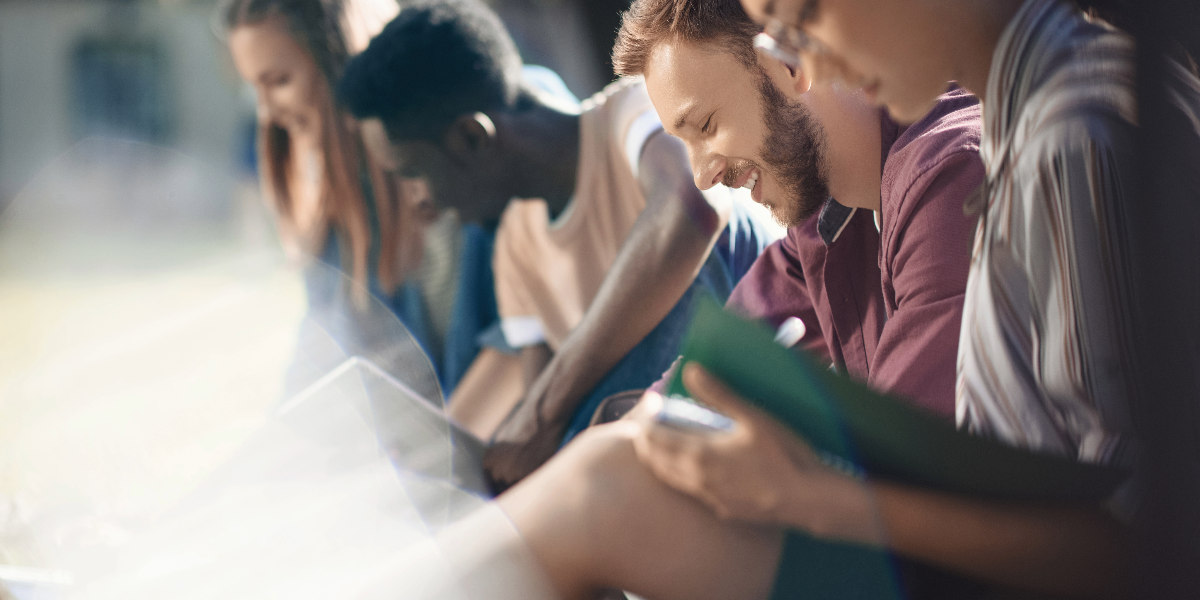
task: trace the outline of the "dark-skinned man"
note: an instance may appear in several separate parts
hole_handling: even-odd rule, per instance
[[[684,146],[663,131],[640,79],[621,80],[583,103],[582,110],[556,103],[521,83],[519,54],[497,17],[479,3],[457,0],[408,7],[347,67],[339,92],[356,116],[367,121],[369,150],[399,174],[427,179],[437,204],[457,209],[463,221],[498,222],[494,260],[498,306],[506,342],[519,349],[527,386],[525,395],[497,430],[484,465],[498,490],[510,485],[539,466],[589,421],[596,406],[607,395],[652,384],[676,356],[696,295],[711,292],[722,302],[771,238],[767,224],[754,216],[749,203],[722,187],[702,193],[694,184]],[[452,415],[471,405],[495,407],[485,384],[475,397],[455,397],[449,402]]]

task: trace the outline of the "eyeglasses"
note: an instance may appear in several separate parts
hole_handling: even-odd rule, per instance
[[[772,17],[767,20],[762,33],[757,34],[754,38],[754,47],[763,50],[766,54],[783,62],[793,68],[801,68],[801,53],[809,53],[815,55],[826,55],[829,51],[823,44],[800,30]]]

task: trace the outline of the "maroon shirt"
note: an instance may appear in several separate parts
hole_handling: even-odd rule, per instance
[[[877,231],[872,211],[847,208],[830,199],[819,214],[787,232],[786,237],[768,247],[735,288],[726,306],[776,326],[792,315],[803,319],[807,330],[799,345],[828,358],[838,369],[880,390],[898,394],[948,418],[954,415],[955,374],[961,315],[976,218],[964,216],[964,201],[983,182],[984,172],[979,153],[981,110],[975,97],[958,88],[941,96],[933,109],[921,120],[904,129],[881,115],[883,155],[880,224]]]

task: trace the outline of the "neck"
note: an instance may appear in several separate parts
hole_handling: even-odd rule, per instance
[[[812,89],[808,93],[810,106],[814,111],[820,111],[822,124],[825,130],[829,189],[831,196],[844,206],[879,210],[881,175],[880,169],[881,143],[880,111],[858,92],[835,84]]]
[[[580,143],[579,115],[565,112],[538,102],[533,109],[505,114],[496,127],[506,129],[507,146],[513,158],[511,170],[515,179],[514,197],[545,199],[552,219],[565,208],[575,191]]]
[[[956,21],[961,25],[957,28],[956,53],[958,57],[957,80],[959,85],[973,93],[983,102],[987,96],[987,83],[996,46],[1002,33],[1023,4],[1024,0],[985,0],[973,2],[962,2],[954,0],[946,4],[958,7],[962,14]]]

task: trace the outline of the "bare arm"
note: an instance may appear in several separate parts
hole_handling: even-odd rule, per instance
[[[726,387],[691,364],[684,375],[692,396],[734,418],[738,426],[729,434],[699,435],[677,432],[655,424],[649,415],[655,410],[653,398],[645,399],[633,415],[643,424],[644,435],[634,440],[639,456],[661,480],[707,504],[718,516],[732,520],[782,525],[821,537],[872,545],[884,545],[895,552],[1004,586],[1042,593],[1082,597],[1117,598],[1130,595],[1134,564],[1126,527],[1099,507],[1028,502],[1004,502],[962,497],[894,483],[858,480],[824,467],[804,442],[762,412],[744,403]]]
[[[527,398],[541,398],[544,414],[569,418],[579,400],[627,353],[659,323],[679,300],[697,275],[728,217],[727,207],[717,209],[709,204],[694,185],[685,149],[677,139],[660,132],[649,139],[642,154],[639,179],[647,200],[647,207],[636,222],[591,306],[578,326],[571,332],[532,388]]]
[[[1029,502],[990,502],[886,483],[875,483],[871,489],[886,532],[889,547],[898,553],[998,583],[1046,593],[1099,598],[1121,598],[1131,596],[1134,564],[1127,528],[1100,507],[1040,504]]]
[[[522,348],[520,352],[520,361],[522,369],[522,378],[523,384],[522,395],[527,393],[539,376],[543,372],[554,356],[553,352],[547,344],[543,342]]]
[[[702,266],[728,218],[728,206],[713,206],[694,185],[685,149],[680,141],[659,131],[646,142],[639,164],[639,179],[648,204],[639,216],[591,306],[529,389],[525,397],[498,431],[487,467],[496,483],[511,485],[544,462],[556,449],[571,417],[581,399],[627,353],[660,322],[684,294]]]

